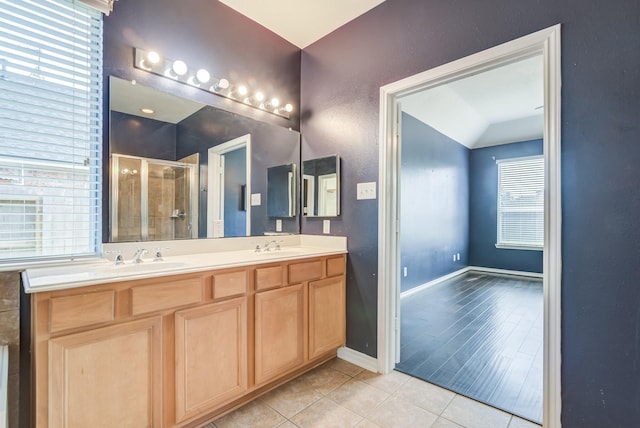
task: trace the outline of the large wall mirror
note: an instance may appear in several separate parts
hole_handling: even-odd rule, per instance
[[[303,215],[307,217],[337,217],[340,213],[340,160],[338,155],[334,155],[325,157],[303,161],[302,180],[302,205]]]
[[[110,242],[121,242],[245,236],[256,236],[275,231],[275,223],[267,211],[267,178],[270,168],[287,165],[293,173],[290,181],[278,181],[283,189],[272,188],[271,194],[281,193],[291,196],[282,220],[282,233],[299,233],[298,209],[299,197],[296,184],[296,167],[300,161],[300,134],[292,130],[262,122],[114,77],[110,77],[110,112],[109,145],[110,163],[109,222],[105,222]]]

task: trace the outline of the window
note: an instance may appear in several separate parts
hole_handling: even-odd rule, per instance
[[[496,247],[502,248],[542,249],[544,244],[544,161],[542,156],[528,157],[498,160],[498,201],[497,218],[498,234]]]
[[[28,0],[20,1],[0,0],[0,221],[0,260],[5,262],[32,259],[72,258],[97,254],[101,240],[101,226],[102,80],[102,14],[86,5],[69,0]]]

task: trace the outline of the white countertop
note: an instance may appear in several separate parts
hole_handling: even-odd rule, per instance
[[[104,259],[98,261],[69,263],[50,267],[27,268],[22,274],[24,288],[26,293],[31,293],[64,289],[129,280],[161,277],[169,275],[191,273],[215,269],[227,268],[336,254],[346,253],[346,238],[316,236],[305,239],[303,235],[297,235],[295,239],[289,238],[279,250],[255,252],[255,238],[240,238],[247,241],[245,246],[252,249],[236,249],[243,243],[236,240],[232,250],[226,250],[222,246],[213,251],[191,253],[182,249],[179,255],[164,255],[170,252],[164,252],[162,261],[152,261],[152,256],[147,255],[143,263],[134,264],[125,256],[125,264],[115,265],[113,261]],[[117,248],[119,244],[109,244],[110,248]],[[158,243],[149,243],[149,247],[155,247]]]

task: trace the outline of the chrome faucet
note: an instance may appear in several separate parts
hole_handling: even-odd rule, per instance
[[[148,252],[146,249],[142,248],[138,248],[134,254],[133,258],[132,263],[137,264],[138,264],[143,262],[142,257],[144,255],[148,253]]]
[[[106,253],[114,253],[116,254],[114,258],[114,265],[118,266],[119,265],[124,264],[124,260],[120,250],[117,250],[113,251],[106,251]]]
[[[280,242],[283,242],[281,241],[272,240],[265,243],[265,245],[263,247],[263,251],[271,251],[272,244],[274,246],[276,251],[279,251],[280,249]]]

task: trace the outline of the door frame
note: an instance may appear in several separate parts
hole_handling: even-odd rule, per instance
[[[243,148],[246,148],[246,181],[244,206],[246,207],[246,232],[245,236],[251,236],[251,205],[249,202],[251,191],[251,135],[247,134],[242,136],[218,145],[209,148],[207,161],[208,169],[207,186],[208,190],[207,205],[207,238],[224,237],[224,222],[222,236],[215,236],[214,231],[215,221],[224,221],[224,180],[219,177],[222,177],[223,169],[221,165],[224,161],[224,154]],[[218,219],[215,213],[220,214]]]
[[[399,113],[398,98],[463,76],[477,73],[514,60],[536,54],[543,54],[544,99],[545,221],[543,268],[544,330],[543,381],[543,425],[549,428],[561,427],[561,200],[560,149],[561,82],[560,39],[561,28],[559,24],[486,50],[386,85],[380,88],[380,114],[378,236],[378,293],[377,360],[379,373],[388,373],[395,367],[399,326],[400,259],[399,254],[399,180],[400,166]]]

